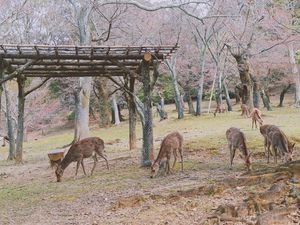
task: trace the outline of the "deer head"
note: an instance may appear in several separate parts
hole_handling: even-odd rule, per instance
[[[61,166],[60,163],[57,167],[56,171],[55,172],[57,178],[57,182],[60,182],[61,181],[61,177],[62,177],[64,171]]]
[[[252,152],[249,153],[249,154],[245,156],[240,154],[239,155],[245,162],[248,172],[249,171],[253,170],[252,169],[250,158],[252,154]]]

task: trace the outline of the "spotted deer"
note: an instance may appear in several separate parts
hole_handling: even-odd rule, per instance
[[[159,169],[159,166],[162,160],[166,158],[166,162],[165,171],[168,175],[170,172],[170,160],[172,153],[174,157],[174,160],[172,168],[173,169],[177,160],[177,151],[179,152],[181,160],[181,169],[183,172],[183,160],[182,149],[183,139],[182,135],[178,132],[173,132],[169,134],[163,139],[157,158],[152,164],[151,167],[151,173],[150,177],[152,178],[156,176]]]
[[[237,147],[240,150],[241,154],[239,155],[245,162],[246,167],[249,172],[251,169],[251,165],[250,158],[252,153],[248,151],[246,144],[246,140],[244,134],[240,129],[234,127],[230,127],[226,132],[226,137],[227,139],[230,152],[230,167],[232,170],[233,161]]]
[[[57,182],[60,182],[63,175],[64,170],[73,162],[77,162],[75,177],[77,176],[79,166],[81,165],[85,176],[87,174],[86,173],[83,162],[83,159],[91,157],[93,157],[94,161],[94,163],[93,167],[91,171],[91,175],[92,175],[98,161],[97,156],[98,155],[103,158],[106,162],[107,169],[109,169],[108,161],[104,154],[104,144],[103,140],[97,137],[90,137],[81,140],[72,145],[63,159],[59,164],[55,172],[57,178]]]

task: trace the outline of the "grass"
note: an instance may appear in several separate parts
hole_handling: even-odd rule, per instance
[[[139,161],[140,151],[128,151],[128,123],[122,123],[121,125],[103,129],[93,129],[91,132],[93,136],[99,136],[107,142],[118,139],[122,140],[120,144],[107,145],[107,155],[116,154],[132,155],[135,163],[129,164],[125,167],[120,167],[112,168],[109,172],[104,169],[104,164],[96,168],[96,172],[93,177],[81,177],[74,181],[73,174],[64,177],[62,183],[56,183],[52,171],[48,170],[42,172],[40,177],[17,180],[2,184],[0,182],[0,217],[5,218],[1,221],[8,222],[9,210],[16,211],[21,208],[27,209],[26,213],[30,213],[31,207],[38,205],[42,205],[45,201],[50,202],[70,202],[75,201],[88,191],[93,192],[107,192],[122,191],[134,188],[141,189],[151,189],[158,185],[164,185],[164,179],[160,178],[152,180],[148,178],[150,174],[148,170],[139,166]],[[263,140],[258,129],[251,130],[251,119],[241,118],[237,105],[234,112],[223,114],[218,114],[216,118],[211,115],[204,114],[203,116],[197,117],[186,115],[184,119],[178,120],[172,106],[168,106],[168,111],[169,119],[158,123],[157,116],[154,120],[154,139],[163,137],[169,132],[176,130],[180,131],[184,137],[184,142],[185,158],[184,165],[185,171],[213,171],[217,169],[228,169],[228,160],[217,162],[213,161],[208,163],[203,163],[186,156],[200,151],[213,157],[218,158],[222,152],[228,152],[225,134],[226,130],[230,127],[238,127],[242,129],[246,135],[248,148],[255,152],[263,152]],[[66,130],[24,143],[24,149],[26,162],[25,167],[29,165],[33,167],[41,163],[46,164],[48,160],[47,153],[50,150],[71,142],[73,135],[73,130]],[[283,129],[288,136],[296,140],[300,140],[299,109],[289,108],[275,108],[275,110],[270,112],[263,112],[265,122],[269,124],[276,124]],[[3,159],[0,163],[0,169],[10,169],[11,173],[14,174],[14,170],[18,171],[19,167]],[[5,159],[7,156],[8,147],[0,148],[0,157]],[[137,128],[138,139],[142,136],[140,124]],[[254,167],[262,167],[261,161],[254,162]],[[235,167],[235,170],[244,169],[242,164]],[[160,143],[160,140],[155,144],[156,154]],[[300,145],[300,141],[296,143],[296,147],[299,151]],[[176,164],[176,170],[179,170],[180,164]],[[116,164],[120,165],[123,163],[118,161]],[[73,167],[68,169],[73,172]],[[45,170],[45,166],[40,170]]]

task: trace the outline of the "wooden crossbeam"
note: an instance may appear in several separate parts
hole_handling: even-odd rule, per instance
[[[97,60],[114,60],[112,59],[119,60],[124,60],[122,59],[131,60],[139,60],[143,59],[143,55],[139,54],[121,55],[95,55],[91,58],[90,55],[60,55],[57,57],[54,55],[45,54],[41,53],[40,54],[39,56],[31,54],[25,53],[19,55],[8,53],[6,54],[0,53],[0,58],[4,58],[25,59],[59,59],[64,60],[62,59],[79,60],[92,60],[90,59]],[[156,58],[161,60],[165,58],[163,54],[154,54]]]

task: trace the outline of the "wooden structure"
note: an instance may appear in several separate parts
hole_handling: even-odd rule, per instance
[[[81,77],[86,76],[90,77],[95,76],[106,77],[110,78],[116,76],[130,77],[132,84],[136,78],[143,83],[144,91],[144,108],[145,124],[143,128],[143,162],[149,161],[149,155],[153,146],[153,141],[151,99],[151,87],[150,70],[153,69],[154,65],[168,57],[177,50],[178,45],[170,46],[61,46],[39,45],[20,45],[4,44],[0,46],[0,85],[6,81],[17,78],[19,90],[19,116],[23,117],[24,109],[24,103],[26,94],[24,91],[24,86],[26,78],[31,77],[44,77],[48,79],[52,77]],[[17,138],[17,153],[22,150],[22,145],[18,147],[18,143],[23,141],[22,133],[18,133]],[[18,132],[23,129],[23,119],[18,120]]]
[[[151,57],[155,60],[162,60],[177,50],[177,46],[132,46],[128,47],[90,46],[59,46],[37,45],[0,45],[0,60],[5,60],[6,69],[10,73],[20,71],[25,77],[72,77],[95,76],[101,76],[105,77],[110,76],[123,76],[126,74],[136,75],[137,69],[145,55],[149,61]]]

